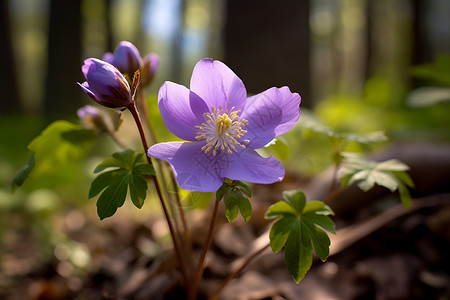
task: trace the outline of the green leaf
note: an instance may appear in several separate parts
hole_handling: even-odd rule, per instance
[[[122,206],[126,198],[128,189],[132,203],[138,208],[142,208],[147,192],[148,186],[145,176],[155,175],[153,167],[143,160],[143,154],[130,150],[115,153],[110,157],[106,159],[95,168],[94,173],[98,173],[103,171],[108,168],[114,168],[113,170],[107,171],[100,174],[95,178],[91,185],[89,193],[89,198],[96,197],[100,192],[101,194],[97,202],[97,210],[100,220],[111,216]]]
[[[404,172],[399,172],[393,171],[395,172],[392,172],[397,178],[399,180],[407,186],[412,188],[415,186],[413,181],[411,177],[410,177],[408,173]]]
[[[413,72],[414,76],[422,78],[429,79],[438,84],[450,86],[450,55],[437,55],[435,62],[429,64],[425,64],[414,67]]]
[[[251,189],[249,185],[242,181],[235,180],[233,183],[233,187],[237,190],[241,191],[244,194],[249,198],[252,197],[252,193]]]
[[[224,184],[218,189],[216,193],[216,197],[217,201],[221,201],[222,199],[230,189],[232,187],[228,184],[226,183],[222,183]]]
[[[100,196],[97,202],[97,213],[101,220],[111,216],[115,213],[117,209],[123,205],[127,194],[127,174],[119,173],[121,174],[116,174],[110,182],[110,183]]]
[[[248,222],[251,217],[252,212],[252,208],[251,204],[246,195],[239,191],[235,190],[231,190],[226,193],[224,200],[225,206],[225,215],[230,223],[234,222],[236,219],[239,211],[246,222]]]
[[[292,230],[292,225],[296,222],[296,218],[292,215],[286,214],[281,218],[273,224],[272,228],[269,234],[270,244],[271,250],[275,253],[281,250],[285,244]],[[287,203],[285,202],[277,202],[280,203]]]
[[[403,184],[399,184],[399,193],[401,201],[403,205],[406,209],[409,208],[412,202],[412,201],[408,188]]]
[[[366,191],[370,190],[375,184],[385,187],[392,192],[399,190],[400,198],[405,207],[408,207],[411,200],[407,187],[415,187],[411,177],[405,172],[410,169],[407,165],[396,159],[392,159],[381,162],[375,162],[366,160],[360,155],[353,153],[342,153],[345,165],[338,171],[338,177],[341,181],[341,183],[345,188],[355,182],[361,190]]]
[[[47,187],[51,184],[52,187],[59,184],[72,183],[80,172],[80,161],[88,152],[93,147],[96,135],[93,131],[84,129],[80,125],[61,120],[52,123],[43,130],[40,135],[32,140],[28,147],[32,154],[28,165],[21,169],[14,180],[13,185],[13,190],[23,185],[26,181],[34,184],[33,188]]]
[[[450,101],[450,88],[446,87],[430,86],[419,88],[410,92],[406,99],[407,104],[411,107],[429,107],[437,104],[442,102],[446,102]]]
[[[23,184],[33,169],[35,164],[34,156],[33,153],[30,157],[28,164],[20,169],[17,173],[13,180],[12,185],[12,192],[13,192]]]
[[[362,144],[366,144],[382,142],[387,140],[386,135],[381,131],[372,132],[363,134],[348,133],[342,132],[337,132],[320,121],[318,117],[311,113],[306,112],[302,112],[302,119],[301,126],[319,134],[325,135],[332,139],[336,140],[340,140],[348,142],[354,142]]]
[[[286,242],[285,247],[284,260],[287,267],[291,275],[297,283],[301,281],[304,277],[306,273],[310,268],[312,264],[312,253],[311,255],[312,248],[311,243],[303,243],[302,228],[300,222],[295,222],[291,228],[291,232]]]
[[[147,187],[147,182],[144,178],[144,177],[138,174],[134,174],[128,175],[128,183],[130,191],[130,196],[133,203],[137,208],[141,208],[143,206],[145,198],[146,198]]]
[[[312,252],[313,248],[320,259],[325,260],[329,254],[330,239],[324,230],[335,233],[335,227],[333,221],[327,216],[333,214],[332,210],[322,202],[316,201],[306,202],[306,198],[303,192],[299,190],[285,191],[283,194],[284,201],[278,202],[269,207],[265,215],[266,219],[279,218],[272,226],[269,235],[271,248],[274,253],[279,251],[284,247],[284,257],[285,263],[291,275],[297,283],[302,279],[311,266],[312,262]]]
[[[109,185],[110,185],[111,180],[115,177],[114,174],[115,173],[119,171],[110,171],[101,174],[95,178],[91,184],[88,197],[89,199],[92,198],[96,196]]]

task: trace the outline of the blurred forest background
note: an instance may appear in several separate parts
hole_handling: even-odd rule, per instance
[[[188,86],[192,68],[199,59],[209,57],[223,61],[243,80],[249,93],[258,93],[270,87],[286,85],[302,96],[302,107],[314,111],[321,120],[333,129],[352,132],[384,131],[393,142],[449,143],[450,139],[449,99],[450,75],[450,41],[450,0],[440,0],[168,0],[0,0],[0,54],[3,62],[0,74],[0,221],[0,288],[14,286],[10,278],[29,273],[35,264],[55,255],[61,261],[68,262],[66,245],[75,257],[72,268],[86,270],[90,262],[89,253],[84,243],[67,237],[86,224],[89,219],[96,220],[95,201],[86,199],[93,167],[107,147],[93,153],[96,159],[86,161],[86,166],[80,167],[85,177],[72,175],[25,186],[11,195],[11,182],[18,169],[28,161],[27,144],[53,121],[62,118],[77,122],[76,110],[83,105],[92,103],[76,83],[85,81],[81,69],[84,59],[91,57],[101,58],[106,51],[113,51],[120,41],[127,40],[135,44],[143,56],[151,52],[157,53],[161,60],[154,82],[146,91],[153,99],[163,81],[169,80]],[[309,175],[317,174],[329,165],[331,158],[322,159],[328,152],[321,147],[325,144],[300,145],[291,145],[290,156],[296,171]],[[421,94],[425,99],[414,102],[411,92],[419,88],[430,86],[441,88],[437,101],[435,94]],[[24,253],[14,261],[14,252],[19,247]],[[64,276],[67,272],[64,266],[57,270]],[[115,220],[105,220],[103,224],[114,224]],[[82,284],[74,280],[73,286]]]

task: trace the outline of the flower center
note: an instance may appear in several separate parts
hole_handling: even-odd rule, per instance
[[[249,123],[244,119],[241,120],[239,116],[240,110],[235,111],[233,106],[229,112],[227,108],[223,114],[221,105],[216,110],[214,106],[212,106],[211,113],[203,113],[206,122],[194,127],[199,130],[195,139],[199,141],[206,139],[206,145],[201,148],[206,153],[212,150],[214,157],[220,149],[220,151],[225,151],[230,155],[233,151],[237,153],[236,146],[247,148],[243,144],[247,144],[251,141],[247,140],[242,141],[242,144],[239,141],[247,131],[241,128]]]

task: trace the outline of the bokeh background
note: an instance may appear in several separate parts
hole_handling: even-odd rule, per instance
[[[77,294],[88,283],[96,251],[105,252],[128,232],[140,233],[150,214],[159,215],[157,203],[145,205],[142,212],[127,206],[113,218],[100,222],[95,215],[95,201],[86,199],[94,166],[116,146],[106,138],[100,140],[88,157],[64,170],[56,170],[54,175],[35,179],[11,194],[12,180],[17,171],[27,163],[30,155],[26,145],[54,120],[65,119],[78,123],[76,112],[80,106],[93,103],[75,83],[84,81],[81,67],[84,59],[91,57],[101,58],[106,51],[113,51],[120,41],[128,40],[137,46],[142,56],[153,51],[160,56],[160,64],[153,83],[145,91],[153,104],[152,117],[158,118],[155,96],[162,82],[169,80],[188,86],[193,66],[200,58],[211,57],[225,62],[245,83],[249,94],[258,93],[272,86],[287,86],[302,96],[302,108],[314,112],[323,123],[338,131],[364,133],[382,130],[390,140],[371,149],[353,145],[356,151],[381,150],[394,145],[447,145],[450,141],[450,91],[450,2],[446,0],[204,0],[0,0],[0,32],[2,65],[0,76],[0,261],[0,297],[59,299],[43,293],[55,277],[63,278],[71,293]],[[288,138],[287,148],[277,150],[291,172],[305,177],[318,176],[331,165],[332,144],[309,133],[294,131]],[[155,256],[150,239],[138,239],[138,253]],[[440,193],[448,182],[449,172],[443,171],[435,181]],[[163,139],[169,139],[159,119],[158,135]],[[442,155],[444,168],[449,160],[445,148]],[[86,237],[87,227],[95,237]],[[24,284],[24,290],[17,290],[20,281]],[[91,240],[96,238],[102,241],[100,246]],[[448,289],[443,299],[450,298]],[[400,297],[375,299],[404,299]],[[442,278],[448,279],[448,271]]]

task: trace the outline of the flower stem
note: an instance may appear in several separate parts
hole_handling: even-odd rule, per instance
[[[217,215],[219,204],[219,200],[216,199],[210,224],[208,233],[206,239],[204,243],[198,264],[194,279],[192,283],[191,288],[188,295],[188,300],[194,300],[197,298],[198,288],[204,269],[204,264],[206,255],[211,243],[214,229],[215,222]]]
[[[148,113],[147,103],[146,103],[142,88],[138,88],[137,92],[138,94],[138,101],[139,111],[141,111],[144,116],[145,123],[148,129],[150,136],[151,141],[151,145],[157,142],[156,136],[153,130],[151,125],[150,120]],[[178,205],[184,232],[185,235],[189,236],[188,228],[184,212],[182,208],[180,199],[179,194],[177,190],[176,185],[174,185],[174,190],[176,201]],[[172,182],[176,183],[173,172],[169,171],[171,178]],[[167,168],[167,165],[162,166]]]
[[[138,99],[137,103],[139,110],[143,115],[145,121],[145,125],[146,125],[150,135],[150,143],[152,144],[156,143],[156,137],[154,132],[150,123],[150,119],[148,114],[148,110],[143,91],[141,87],[139,87],[137,91]]]
[[[188,278],[184,260],[183,260],[178,242],[176,239],[176,234],[167,208],[165,203],[164,198],[159,185],[159,181],[157,176],[153,175],[152,178],[154,182],[155,188],[163,210],[171,235],[174,247],[175,253],[179,262],[185,284],[188,287]],[[133,116],[139,131],[141,139],[145,152],[148,150],[148,145],[146,140],[145,135],[140,118],[135,105],[134,101],[127,107]],[[153,165],[150,157],[145,153],[145,155],[149,164]]]
[[[251,261],[266,250],[270,245],[271,244],[266,244],[265,246],[257,250],[253,253],[249,255],[241,265],[240,267],[235,270],[223,281],[221,285],[214,294],[213,296],[208,299],[213,300],[217,300],[219,296],[222,291],[230,281],[236,277]]]
[[[182,236],[179,236],[180,242],[183,247],[186,251],[186,261],[189,267],[192,265],[191,248],[191,238],[189,229],[179,195],[176,184],[175,183],[176,181],[173,173],[170,169],[168,165],[164,163],[155,162],[155,166],[161,170],[162,174],[160,178],[165,187],[169,187],[168,186],[165,181],[163,169],[168,169],[173,186],[174,197],[177,204],[178,209],[178,213],[181,219],[183,234]],[[157,142],[157,139],[152,127],[148,113],[147,103],[145,100],[145,96],[142,87],[137,87],[137,95],[138,99],[137,104],[139,112],[143,114],[144,123],[150,135],[150,143],[153,144]],[[173,216],[176,210],[173,207],[172,202],[169,202],[171,209]],[[177,217],[174,217],[175,227],[179,229]],[[169,193],[168,197],[173,198]]]

